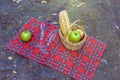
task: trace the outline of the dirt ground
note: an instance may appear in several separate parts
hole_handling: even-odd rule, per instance
[[[43,21],[53,21],[54,24],[58,24],[58,12],[65,9],[68,11],[70,18],[71,22],[72,22],[77,19],[79,19],[83,20],[85,26],[84,27],[87,33],[88,34],[93,36],[105,42],[108,44],[100,63],[97,69],[94,77],[93,80],[120,80],[120,0],[80,0],[84,3],[80,5],[79,4],[78,0],[0,0],[0,80],[74,80],[68,76],[58,72],[54,70],[34,62],[34,61],[29,60],[11,51],[4,49],[3,45],[22,27],[24,23],[32,17],[39,18]],[[75,6],[71,4],[71,1],[77,1],[73,3],[78,5],[79,6]]]

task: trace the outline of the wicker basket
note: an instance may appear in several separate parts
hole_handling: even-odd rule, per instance
[[[86,32],[85,31],[82,26],[83,26],[82,21],[81,20],[77,20],[75,21],[66,28],[66,30],[67,28],[66,33],[63,33],[62,29],[61,28],[59,29],[59,33],[61,40],[61,41],[66,48],[72,50],[77,50],[81,48],[84,44],[86,40],[87,36]],[[80,41],[76,43],[74,43],[70,41],[69,40],[69,33],[73,30],[75,30],[78,29],[82,30],[84,34],[84,38]],[[65,18],[59,18],[59,22],[61,19],[65,19],[66,17],[64,16],[60,16],[58,17],[63,17]],[[75,24],[78,22],[80,22],[80,25]],[[60,27],[65,27],[66,26],[61,26],[60,24]],[[69,19],[68,16],[67,16],[67,19]],[[64,24],[66,25],[65,22]],[[63,25],[63,24],[62,23],[62,25]]]

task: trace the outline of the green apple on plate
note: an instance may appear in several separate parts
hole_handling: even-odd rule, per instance
[[[22,41],[25,42],[31,41],[30,40],[32,36],[31,32],[26,30],[27,31],[23,31],[20,36]]]
[[[75,43],[80,41],[81,39],[81,32],[77,30],[72,30],[74,31],[71,31],[69,35],[69,39],[70,41]]]

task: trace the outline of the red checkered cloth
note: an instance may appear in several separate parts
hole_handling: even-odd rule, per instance
[[[90,36],[88,36],[86,41],[84,45],[80,50],[76,51],[72,51],[65,48],[62,44],[59,37],[58,28],[60,28],[56,25],[51,24],[48,22],[41,22],[34,18],[31,18],[24,26],[24,27],[17,32],[14,37],[10,39],[6,46],[8,49],[13,51],[36,62],[46,65],[52,68],[70,76],[77,80],[90,80],[93,78],[94,74],[102,56],[104,51],[106,47],[106,43],[103,42],[97,39]],[[22,42],[20,38],[20,33],[24,30],[28,30],[32,32],[32,40],[27,43]]]

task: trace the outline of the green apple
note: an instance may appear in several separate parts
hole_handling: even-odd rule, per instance
[[[32,35],[30,31],[23,31],[20,36],[22,41],[26,42],[30,41]]]
[[[69,39],[70,41],[76,43],[74,42],[79,42],[81,39],[81,35],[80,31],[76,30],[72,30],[74,31],[71,31],[69,35]]]

